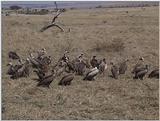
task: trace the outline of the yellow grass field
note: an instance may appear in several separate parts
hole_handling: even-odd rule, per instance
[[[147,74],[144,80],[134,80],[131,72],[140,55],[145,58],[145,63],[152,65],[149,72],[159,65],[159,7],[146,7],[145,9],[133,7],[135,8],[104,8],[86,9],[68,10],[61,15],[57,20],[66,31],[62,32],[58,29],[53,27],[41,33],[39,30],[50,22],[53,16],[51,15],[20,15],[2,16],[2,106],[5,110],[2,114],[2,119],[7,120],[25,120],[62,119],[100,119],[104,120],[111,119],[159,119],[159,79],[149,79]],[[43,46],[47,49],[48,54],[52,56],[53,63],[54,65],[66,49],[70,52],[70,57],[74,58],[77,54],[84,53],[86,58],[90,58],[94,55],[97,55],[97,58],[106,58],[108,65],[108,69],[105,73],[105,76],[99,75],[97,76],[95,81],[83,81],[81,76],[76,76],[70,86],[58,86],[58,83],[61,77],[56,78],[51,84],[50,89],[41,87],[36,87],[37,82],[32,78],[36,78],[36,74],[32,72],[31,76],[27,78],[22,78],[15,80],[10,79],[6,73],[8,68],[6,65],[10,61],[8,57],[8,52],[12,50],[17,52],[24,59],[28,56],[29,52],[42,48]],[[126,74],[121,76],[116,80],[110,77],[110,67],[109,63],[112,61],[117,62],[127,58],[130,59],[128,66],[128,70]],[[70,32],[68,31],[70,27]]]

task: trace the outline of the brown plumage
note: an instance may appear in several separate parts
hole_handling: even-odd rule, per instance
[[[20,59],[20,58],[16,52],[10,51],[8,54],[9,58],[14,59]]]
[[[41,81],[43,78],[44,80],[44,77],[48,75],[49,73],[50,75],[51,67],[48,65],[42,65],[35,70],[34,71],[37,75],[39,78],[38,80]],[[53,72],[54,72],[54,71],[53,70]]]
[[[86,68],[90,68],[89,60],[87,59],[83,59],[83,61],[85,64]]]
[[[75,61],[74,63],[75,71],[77,75],[83,75],[87,67],[88,69],[90,67],[89,62],[87,59],[79,59],[79,61]]]
[[[49,89],[50,84],[51,84],[55,77],[55,74],[53,72],[51,75],[47,76],[42,79],[41,80],[37,85],[37,86],[48,87]]]
[[[43,57],[40,61],[41,64],[43,65],[47,65],[51,64],[51,56],[47,56]]]
[[[29,62],[27,59],[26,61],[22,66],[22,67],[17,70],[11,77],[12,79],[16,79],[22,77],[28,77],[30,72],[29,69],[30,71],[29,67],[30,68]]]
[[[30,74],[30,64],[28,62],[26,65],[25,63],[24,75],[26,77],[28,77]]]
[[[99,73],[99,69],[96,67],[91,69],[85,74],[85,75],[83,79],[83,80],[87,80],[91,81],[95,79],[93,78]]]
[[[158,80],[159,76],[159,69],[157,69],[153,70],[149,75],[148,78],[157,78]]]
[[[134,71],[131,72],[135,74],[137,73],[144,70],[145,68],[146,70],[146,66],[142,65],[144,66],[141,65],[139,67],[138,65],[135,69],[134,67]]]
[[[47,65],[43,65],[39,68],[45,73],[46,73],[50,70],[50,66],[46,64]]]
[[[118,79],[119,72],[119,68],[115,65],[112,64],[114,63],[111,63],[112,67],[111,66],[111,71],[113,78]]]
[[[41,59],[36,58],[32,56],[31,55],[29,59],[31,63],[33,68],[38,68],[44,71],[48,71],[49,67],[49,66],[51,63],[51,57],[49,56],[48,58],[47,56]]]
[[[147,65],[143,68],[139,69],[139,71],[136,71],[135,74],[134,79],[138,79],[138,78],[142,80],[143,80],[144,77],[147,73],[149,69],[149,66]]]
[[[37,59],[41,60],[47,53],[45,48],[43,48],[37,51]]]
[[[65,85],[70,85],[72,80],[74,79],[74,74],[69,74],[65,76],[60,80],[61,81],[57,84],[60,85],[62,85],[67,86]]]
[[[55,72],[56,76],[60,76],[65,70],[66,69],[67,63],[62,60],[61,61],[57,61],[59,62],[52,67],[52,71]]]
[[[133,71],[132,69],[132,73],[134,73],[138,72],[141,68],[145,68],[144,63],[144,58],[143,57],[139,59],[136,65],[135,64]]]
[[[84,71],[85,73],[85,68],[86,66],[84,62],[83,61],[81,62],[76,62],[75,65],[75,70],[77,75],[83,75]]]
[[[93,57],[90,62],[91,65],[94,69],[94,67],[98,67],[99,64],[97,58],[96,60],[96,56],[93,56]]]
[[[75,66],[73,62],[72,61],[68,61],[70,62],[67,62],[66,68],[66,72],[70,72],[68,73],[72,72],[75,72]]]
[[[33,57],[31,57],[29,58],[33,68],[37,68],[41,67],[40,61],[37,59]]]
[[[104,76],[104,72],[107,68],[107,65],[105,57],[103,60],[102,59],[98,67],[100,72],[98,73],[102,74],[102,72]]]
[[[64,55],[58,60],[61,61],[68,62],[69,60],[69,58],[68,53],[70,52],[66,51],[65,50]]]
[[[127,63],[129,60],[128,59],[123,62],[119,64],[119,74],[125,74],[125,73],[127,70]]]
[[[18,70],[19,69],[23,66],[21,65],[14,65],[11,63],[10,63],[6,66],[9,66],[7,73],[8,75],[12,75],[16,73]]]

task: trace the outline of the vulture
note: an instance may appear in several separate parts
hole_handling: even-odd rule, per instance
[[[20,58],[16,52],[10,51],[8,54],[9,58],[14,59],[20,59]]]
[[[29,68],[29,59],[25,60],[27,61],[22,65],[22,67],[17,70],[11,77],[12,79],[16,79],[21,77],[25,77],[29,76],[29,71],[30,73]]]
[[[77,62],[81,62],[83,59],[83,55],[85,54],[81,53],[82,54],[78,55],[74,61]]]
[[[55,78],[55,74],[53,72],[52,74],[41,79],[41,81],[39,81],[38,85],[37,83],[37,86],[48,87],[48,89],[50,85],[54,79]]]
[[[68,62],[67,63],[66,68],[66,72],[70,72],[68,73],[72,72],[70,71],[75,72],[75,66],[74,62],[70,61]]]
[[[138,65],[135,69],[134,67],[134,71],[132,71],[132,73],[137,74],[137,73],[146,69],[146,66],[141,66],[143,65],[139,66]]]
[[[157,69],[153,70],[149,75],[148,78],[157,78],[158,80],[159,76],[159,69]]]
[[[66,66],[69,71],[67,72],[73,71],[71,72],[75,72],[79,75],[82,75],[84,71],[85,68],[89,68],[90,66],[88,60],[84,59],[83,59],[80,57],[75,59],[71,61],[69,61],[67,62],[67,66]],[[83,55],[82,53],[81,55]]]
[[[37,51],[38,57],[36,58],[40,60],[44,57],[43,56],[47,54],[46,50],[47,49],[43,48],[42,49]]]
[[[128,59],[123,62],[119,64],[119,74],[125,74],[125,73],[127,70],[127,63],[129,60]]]
[[[50,70],[50,66],[46,64],[39,66],[38,69],[44,72],[45,73],[46,73]]]
[[[85,74],[85,75],[83,79],[84,80],[90,80],[88,81],[94,80],[94,77],[99,73],[99,69],[96,67],[91,69]]]
[[[15,65],[15,66],[11,63],[7,64],[7,66],[9,66],[8,72],[7,73],[8,75],[12,75],[16,73],[18,70],[19,69],[23,66],[21,65]]]
[[[46,75],[47,73],[48,75],[49,69],[50,71],[49,65],[43,65],[37,68],[38,69],[33,71],[37,74],[37,75],[39,79],[37,80],[41,81]]]
[[[62,57],[58,60],[61,61],[68,62],[69,60],[69,58],[67,54],[70,52],[66,51],[65,52],[63,56],[64,57]]]
[[[60,80],[61,81],[57,84],[60,85],[62,85],[67,86],[65,85],[70,85],[72,80],[74,79],[74,74],[69,74],[65,76]]]
[[[25,61],[27,62],[23,65],[25,66],[24,72],[24,76],[27,77],[30,75],[30,66],[29,61]]]
[[[67,63],[62,60],[59,60],[61,61],[57,61],[59,62],[52,67],[52,71],[57,75],[55,76],[59,76],[66,70],[67,64]]]
[[[32,65],[32,67],[39,68],[41,66],[40,61],[40,60],[36,58],[31,54],[33,53],[31,53],[29,58]]]
[[[20,71],[15,72],[12,76],[11,74],[11,79],[17,79],[21,77],[23,77],[24,71],[22,70]],[[20,69],[19,68],[19,70],[20,70]]]
[[[29,58],[31,63],[32,63],[33,67],[37,68],[42,66],[43,65],[47,65],[51,64],[51,56],[44,56],[43,58],[41,57],[42,58],[37,57],[37,58],[32,55],[34,54],[31,53]]]
[[[19,65],[23,65],[25,62],[26,61],[22,59],[18,59],[18,63]]]
[[[87,64],[83,61],[79,62],[75,62],[75,70],[77,75],[83,75],[87,66]]]
[[[138,71],[140,70],[138,69],[145,68],[144,63],[144,58],[142,56],[134,67],[134,69],[132,71],[133,74],[137,72]]]
[[[98,66],[99,64],[97,58],[96,60],[96,56],[93,56],[90,62],[91,66],[94,68]]]
[[[111,71],[113,78],[118,79],[119,71],[118,67],[111,62],[112,68],[111,66]]]
[[[58,62],[56,66],[60,67],[64,67],[68,64],[63,60],[62,60]]]
[[[89,61],[86,59],[82,59],[84,60],[80,60],[80,62],[75,62],[78,64],[75,64],[75,70],[76,70],[78,75],[83,75],[86,69],[86,68],[90,68]],[[77,67],[78,67],[78,68],[77,69]],[[78,70],[78,71],[77,72],[77,70]]]
[[[47,65],[51,64],[51,56],[44,56],[44,57],[39,60],[39,61],[42,65],[46,64]]]
[[[146,74],[148,72],[149,66],[147,64],[145,67],[140,69],[137,71],[136,71],[134,79],[138,79],[138,78],[142,80],[143,80],[143,78]]]
[[[34,70],[34,71],[37,75],[39,79],[38,78],[39,81],[43,80],[44,76],[45,78],[45,73],[43,71],[39,70]]]
[[[89,60],[85,59],[83,59],[84,65],[85,63],[86,68],[90,68]]]
[[[107,69],[107,65],[105,57],[103,60],[102,59],[98,67],[101,75],[102,72],[104,75],[104,71]]]

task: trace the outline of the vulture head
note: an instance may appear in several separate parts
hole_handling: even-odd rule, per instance
[[[144,61],[144,58],[142,57],[140,57],[139,60]]]
[[[47,53],[45,48],[43,48],[41,49],[42,53],[46,54]]]
[[[79,54],[78,58],[82,58],[84,54],[82,53],[80,54]]]
[[[10,62],[6,65],[9,66],[14,65]]]
[[[106,63],[106,59],[104,57],[102,61],[105,63]]]

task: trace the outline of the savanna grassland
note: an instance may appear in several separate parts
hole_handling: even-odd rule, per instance
[[[135,8],[104,8],[86,9],[68,10],[61,15],[57,20],[66,31],[62,32],[58,29],[53,27],[41,33],[39,30],[51,21],[52,15],[20,15],[2,16],[2,106],[3,108],[2,119],[7,120],[19,120],[17,119],[26,120],[33,119],[37,120],[48,119],[101,119],[105,120],[110,119],[159,119],[159,79],[150,79],[146,76],[144,80],[134,80],[131,71],[140,56],[145,57],[145,63],[151,65],[150,71],[159,65],[159,7],[147,7],[143,9],[139,7]],[[7,63],[11,61],[8,57],[8,52],[12,50],[17,52],[24,60],[30,52],[41,48],[46,47],[48,54],[52,56],[53,64],[62,56],[64,51],[67,50],[70,52],[70,57],[73,58],[78,54],[82,52],[84,53],[86,58],[90,58],[94,55],[97,55],[97,58],[106,58],[108,64],[108,68],[104,76],[100,75],[97,76],[95,81],[83,81],[81,76],[76,76],[71,85],[69,86],[58,86],[58,83],[61,77],[56,78],[51,84],[50,89],[41,87],[36,87],[37,82],[32,78],[36,78],[36,74],[32,72],[30,77],[26,78],[22,78],[15,80],[10,79],[6,73],[8,68]],[[127,58],[130,59],[128,66],[128,70],[126,74],[121,76],[116,80],[110,77],[110,67],[109,63],[112,61],[117,62]]]

